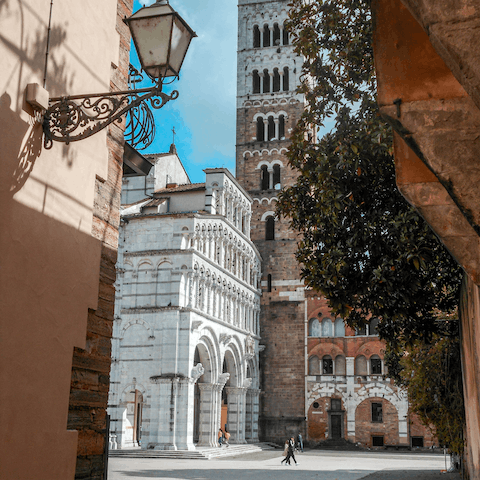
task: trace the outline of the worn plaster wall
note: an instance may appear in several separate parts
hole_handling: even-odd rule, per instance
[[[100,478],[103,474],[103,436],[109,365],[109,321],[113,315],[113,287],[117,237],[118,208],[123,136],[119,128],[108,137],[106,131],[74,145],[55,144],[48,152],[43,148],[40,118],[25,101],[24,90],[28,83],[44,83],[47,30],[51,1],[6,1],[0,4],[0,48],[3,64],[0,80],[0,158],[3,168],[0,184],[0,202],[4,210],[0,226],[2,313],[0,349],[0,377],[5,387],[0,394],[2,407],[1,422],[5,429],[0,448],[1,478],[69,479],[78,478]],[[115,86],[124,86],[128,65],[129,41],[116,16],[130,13],[132,4],[129,0],[107,0],[101,3],[87,0],[80,3],[55,3],[52,12],[52,28],[46,87],[51,96],[106,91]],[[88,466],[81,460],[90,457]]]

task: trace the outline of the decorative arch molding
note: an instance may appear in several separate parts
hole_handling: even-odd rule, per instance
[[[273,168],[274,165],[278,165],[282,168],[284,167],[284,163],[277,159],[270,162],[267,160],[263,160],[259,162],[255,168],[256,170],[260,170],[263,165],[264,167],[264,165],[268,167]]]
[[[396,408],[397,412],[402,412],[408,410],[407,393],[400,389],[396,389],[396,392],[388,385],[376,382],[370,382],[361,386],[351,404],[355,409],[366,400],[373,398],[383,398],[391,403]]]
[[[136,383],[131,383],[126,385],[122,391],[121,394],[120,403],[121,405],[125,405],[127,403],[125,399],[125,396],[130,393],[131,393],[132,389],[135,390],[139,390],[143,397],[145,398],[147,391],[143,384],[134,382]]]
[[[333,396],[337,396],[341,397],[343,402],[346,403],[345,392],[341,391],[337,388],[331,384],[321,384],[321,388],[311,391],[307,399],[307,411],[316,400],[323,398],[329,398]]]
[[[264,213],[261,218],[261,221],[266,221],[267,218],[273,216],[276,220],[276,212],[272,211],[268,211]]]
[[[366,357],[368,361],[372,355],[379,355],[383,359],[384,354],[383,346],[379,340],[373,339],[372,340],[362,345],[358,349],[354,354],[355,358],[362,355]]]
[[[131,327],[135,325],[139,325],[144,327],[147,331],[149,334],[149,338],[150,338],[154,339],[153,330],[149,323],[148,323],[142,319],[137,319],[133,320],[129,320],[124,326],[121,331],[120,337],[119,340],[123,340],[125,336],[125,332]]]
[[[255,198],[253,199],[254,203],[255,201],[262,205],[265,200],[265,202],[268,206],[269,205],[274,201],[278,201],[277,197],[273,197],[269,198],[265,197],[260,199],[259,198]]]
[[[345,352],[335,344],[332,342],[323,342],[318,344],[309,351],[309,357],[316,356],[320,359],[325,355],[329,355],[333,358],[339,355],[345,356]]]
[[[213,382],[221,372],[221,367],[220,360],[221,362],[220,347],[215,332],[209,327],[204,327],[200,332],[198,340],[196,341],[194,351],[200,344],[205,349],[209,359],[201,359],[201,362],[205,370],[206,376],[206,381],[209,383]],[[207,370],[210,366],[210,371]]]
[[[153,262],[149,259],[144,258],[139,260],[135,269],[135,271],[139,272],[140,267],[144,266],[145,265],[149,265],[152,269],[153,267]]]
[[[264,154],[270,156],[276,154],[280,155],[286,152],[287,152],[287,148],[282,148],[278,149],[278,148],[267,149],[257,150],[250,151],[248,150],[243,153],[244,158],[245,157],[250,154],[250,157],[254,157],[256,155],[260,156],[260,157],[264,155]]]
[[[159,269],[162,265],[166,264],[171,267],[173,266],[173,264],[170,260],[166,258],[163,258],[159,260],[156,266],[156,269]]]

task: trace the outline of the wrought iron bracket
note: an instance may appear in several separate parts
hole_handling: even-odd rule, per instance
[[[122,115],[143,104],[148,110],[148,104],[155,109],[160,109],[169,101],[178,98],[178,91],[174,90],[171,95],[161,92],[162,85],[158,84],[150,88],[86,95],[79,95],[59,97],[50,99],[48,110],[44,114],[43,126],[44,134],[44,148],[51,149],[54,141],[62,142],[66,144],[92,136],[114,122],[122,123]]]

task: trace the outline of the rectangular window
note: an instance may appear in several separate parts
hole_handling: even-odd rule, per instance
[[[371,373],[374,375],[379,375],[382,373],[382,369],[381,360],[379,359],[371,359]]]
[[[424,438],[422,437],[412,437],[411,440],[412,444],[412,448],[417,447],[418,447],[422,448],[424,445]]]
[[[372,446],[375,447],[383,447],[384,445],[384,437],[382,436],[372,436]]]
[[[375,403],[375,402],[371,404],[372,414],[372,422],[375,423],[381,423],[383,422],[383,418],[382,403]]]

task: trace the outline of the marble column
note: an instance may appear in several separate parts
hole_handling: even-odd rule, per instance
[[[217,446],[217,438],[216,417],[214,409],[215,391],[215,385],[208,383],[199,383],[200,397],[200,412],[199,439],[198,446],[204,446],[213,447]]]
[[[245,410],[246,394],[247,388],[241,387],[225,387],[227,392],[228,410],[228,417],[227,421],[228,429],[231,435],[231,443],[240,444],[246,443],[245,438]]]

